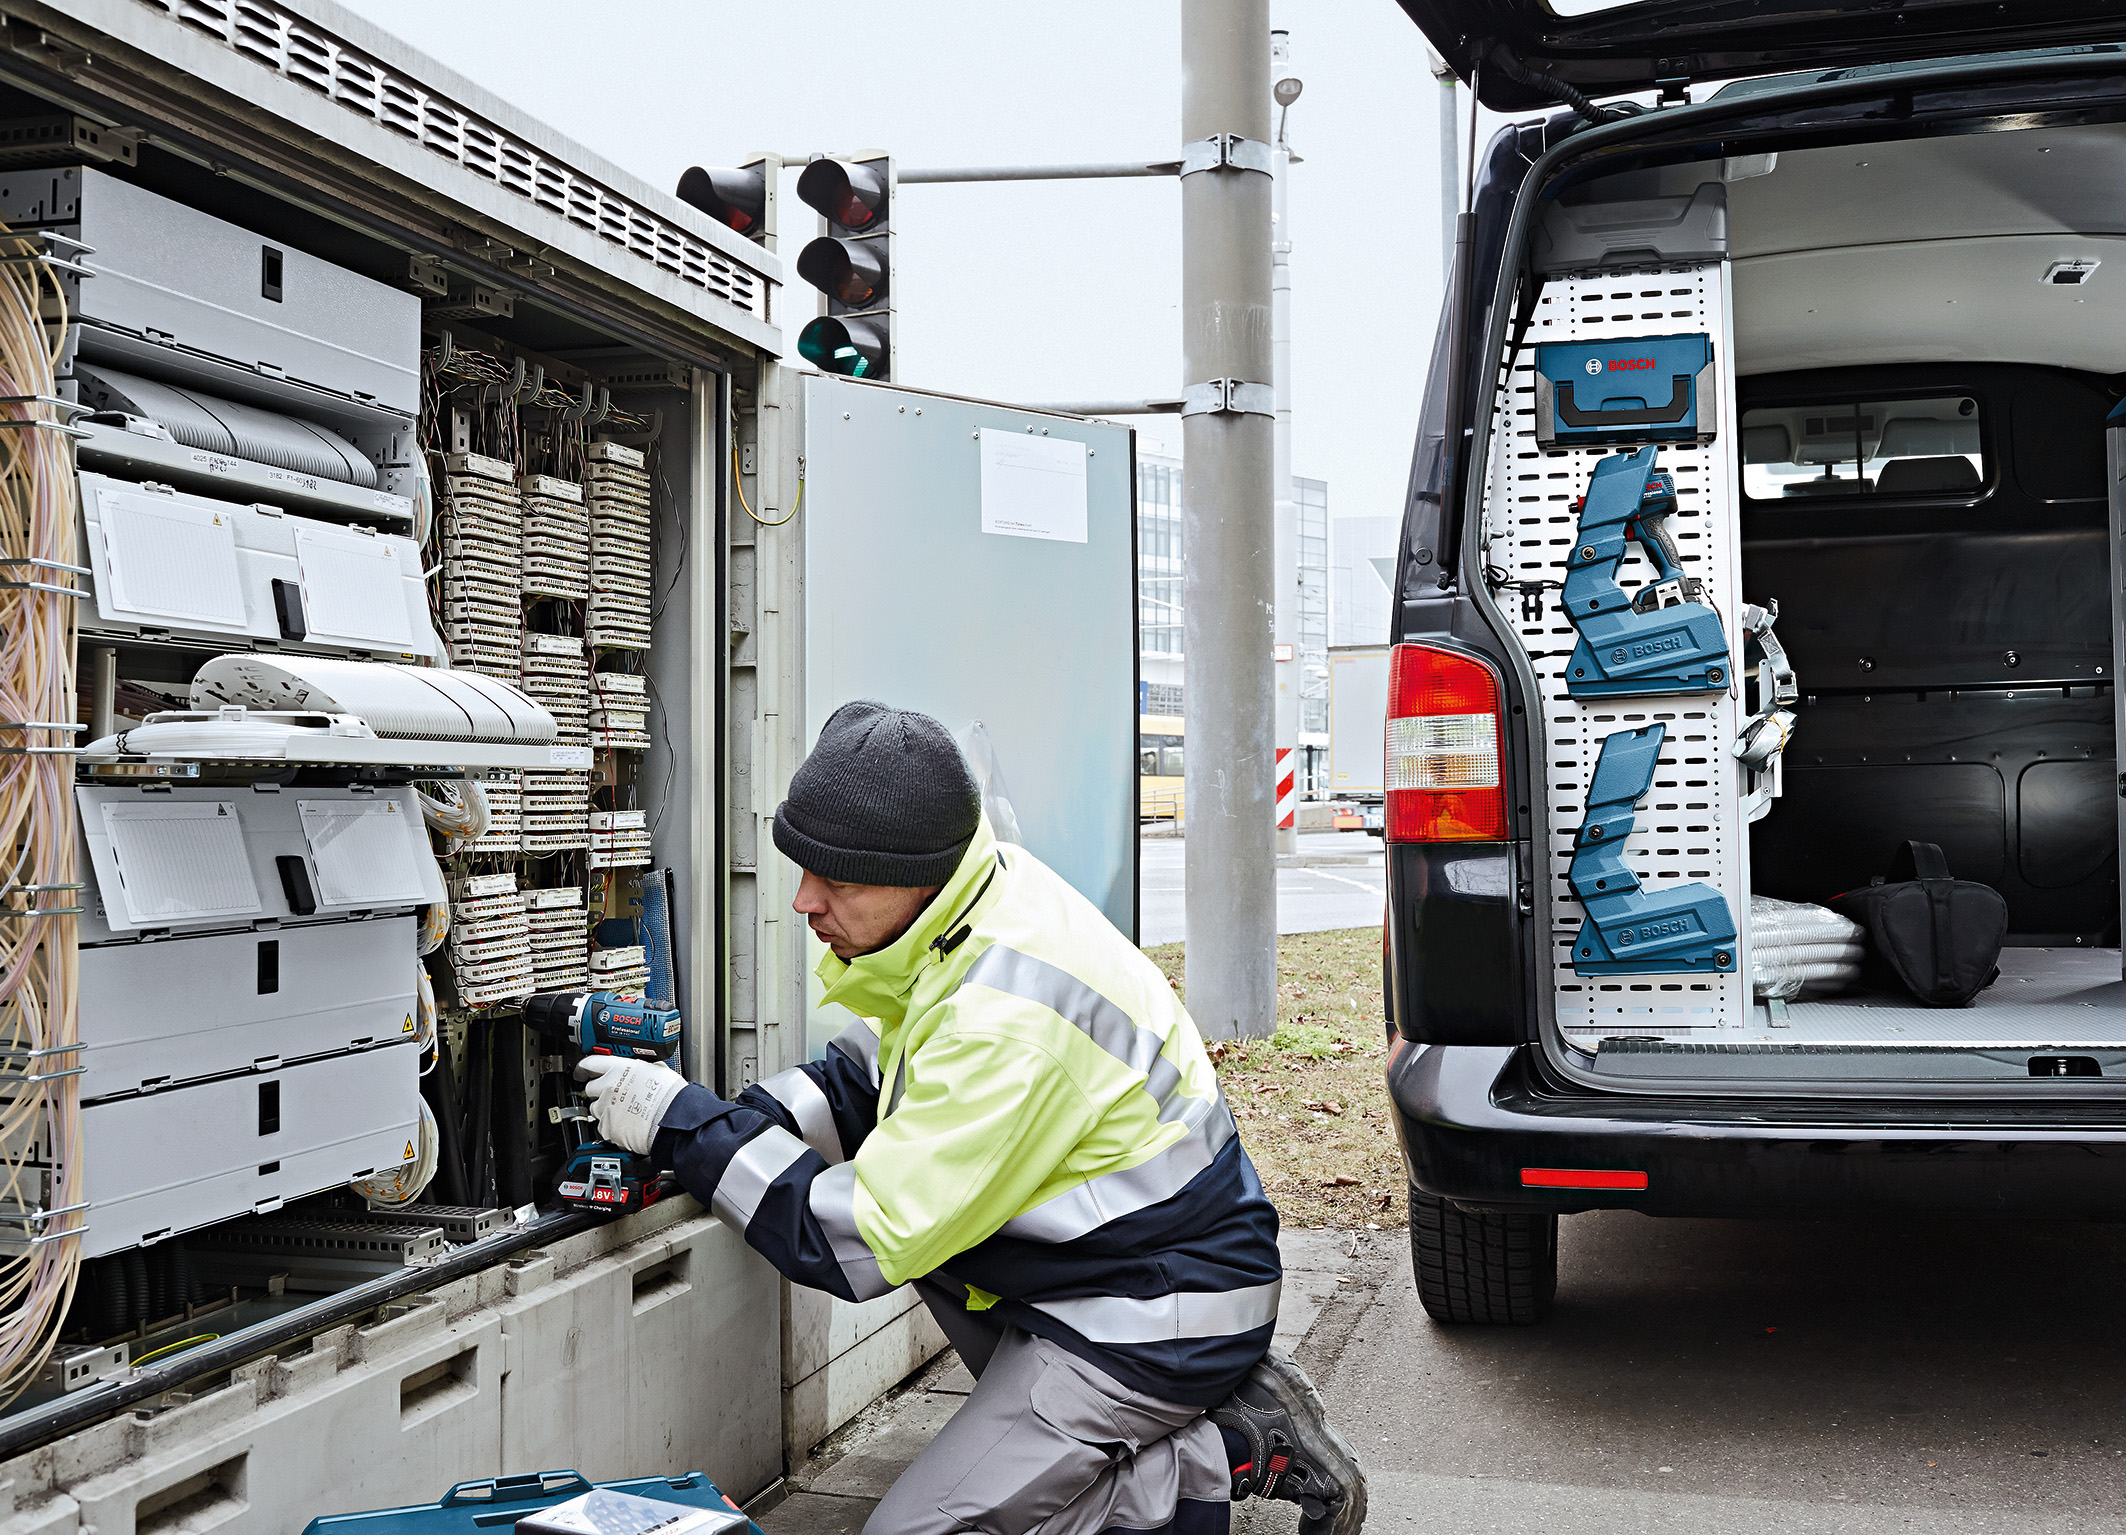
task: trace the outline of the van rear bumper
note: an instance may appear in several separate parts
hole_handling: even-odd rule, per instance
[[[1476,1209],[1522,1212],[1629,1208],[1656,1215],[1707,1217],[1811,1217],[1896,1214],[2126,1220],[2126,1106],[2092,1103],[1942,1104],[1857,1100],[1686,1100],[1591,1092],[1547,1081],[1533,1047],[1413,1046],[1399,1042],[1391,1051],[1388,1077],[1409,1179],[1418,1189]],[[1645,1174],[1644,1189],[1531,1188],[1522,1179],[1527,1169]]]

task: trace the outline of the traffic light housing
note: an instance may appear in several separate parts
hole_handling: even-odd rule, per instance
[[[823,294],[822,313],[805,327],[798,338],[799,354],[823,371],[881,381],[893,378],[891,206],[895,183],[891,157],[884,154],[863,154],[840,158],[821,158],[808,163],[798,182],[798,196],[821,216],[824,231],[800,252],[796,264],[799,276]]]
[[[776,195],[782,162],[778,156],[759,155],[734,168],[693,166],[683,173],[676,188],[676,195],[712,218],[772,250],[775,244],[775,215]]]

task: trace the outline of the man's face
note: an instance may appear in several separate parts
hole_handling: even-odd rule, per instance
[[[844,962],[885,948],[905,933],[940,887],[901,887],[834,882],[805,870],[793,904],[793,911],[806,916],[810,930]]]

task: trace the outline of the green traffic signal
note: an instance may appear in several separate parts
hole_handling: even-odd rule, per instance
[[[886,342],[881,327],[864,318],[824,316],[809,322],[800,334],[797,347],[802,357],[824,371],[855,378],[877,378],[886,371]]]

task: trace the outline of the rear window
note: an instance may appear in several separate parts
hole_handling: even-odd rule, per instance
[[[1942,395],[1933,397],[1867,401],[1842,401],[1758,408],[1744,412],[1742,430],[1744,494],[1756,501],[1792,501],[1804,498],[1858,496],[1973,498],[1988,482],[1978,401],[1967,395]]]

